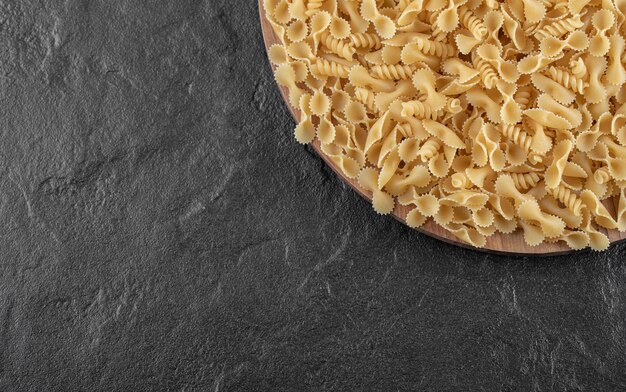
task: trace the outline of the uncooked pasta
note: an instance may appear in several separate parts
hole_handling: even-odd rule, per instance
[[[405,223],[417,229],[430,219],[463,241],[480,248],[492,234],[508,235],[519,229],[528,245],[562,241],[573,249],[605,250],[610,243],[602,229],[626,231],[626,70],[623,66],[626,28],[626,3],[614,0],[264,0],[266,15],[281,43],[268,49],[278,83],[289,91],[289,103],[302,114],[294,134],[300,144],[319,140],[322,152],[346,175],[372,195],[373,209],[380,214],[389,214],[399,205],[410,207]]]

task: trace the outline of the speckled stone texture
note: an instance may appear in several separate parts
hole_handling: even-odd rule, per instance
[[[122,0],[0,0],[0,391],[623,391],[626,387],[626,246],[620,245],[603,254],[588,252],[557,258],[509,258],[460,249],[414,232],[388,217],[377,217],[368,204],[335,177],[311,149],[295,144],[292,134],[293,122],[277,91],[263,49],[256,1]]]

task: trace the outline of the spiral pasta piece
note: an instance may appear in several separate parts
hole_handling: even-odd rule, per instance
[[[532,137],[525,132],[520,126],[511,124],[503,124],[501,127],[502,134],[517,145],[523,148],[524,151],[529,152],[533,142]]]
[[[320,10],[323,5],[324,1],[325,0],[308,0],[307,3],[307,9],[306,13],[309,17],[310,16],[314,14]]]
[[[534,37],[538,40],[551,36],[557,38],[562,36],[569,32],[575,31],[583,26],[584,22],[580,19],[580,15],[571,17],[555,21],[546,25],[534,32]]]
[[[547,192],[553,196],[553,197],[561,202],[571,211],[576,215],[579,216],[581,212],[582,204],[582,200],[574,193],[563,185],[560,185],[556,188],[547,188]]]
[[[419,37],[415,37],[415,44],[417,49],[424,54],[436,56],[442,58],[446,58],[451,56],[456,52],[453,46],[449,44],[430,40]]]
[[[438,154],[439,150],[442,146],[438,140],[434,138],[430,138],[422,145],[418,153],[418,154],[423,162],[426,162],[434,157]]]
[[[425,102],[417,101],[412,101],[408,102],[402,103],[402,116],[413,116],[417,118],[424,119],[436,119],[443,115],[443,112],[440,110],[435,110],[432,106]]]
[[[423,127],[419,121],[410,121],[406,122],[401,122],[397,124],[397,128],[401,135],[405,138],[414,138],[422,140],[428,138],[428,135]]]
[[[366,88],[356,88],[354,95],[357,100],[365,105],[369,110],[373,112],[377,112],[375,104],[375,96],[374,92]]]
[[[377,78],[381,79],[394,80],[406,80],[411,78],[416,68],[414,66],[402,65],[398,64],[394,65],[383,64],[372,67],[371,71],[373,75]]]
[[[549,77],[558,83],[567,88],[579,94],[584,94],[584,90],[585,90],[589,84],[564,70],[551,66],[548,70]]]
[[[594,177],[595,181],[599,184],[605,184],[609,182],[612,177],[610,170],[607,166],[603,166],[599,168],[594,172]]]
[[[377,35],[368,33],[355,33],[357,34],[352,34],[349,38],[355,48],[372,49],[377,50],[381,48],[382,44],[380,39]]]
[[[356,50],[351,42],[347,42],[334,38],[327,30],[322,36],[322,44],[334,53],[348,60],[352,60]]]
[[[497,72],[490,64],[479,57],[475,55],[472,60],[475,69],[479,71],[480,76],[484,84],[488,88],[494,88],[496,84],[499,79]]]
[[[432,30],[431,35],[434,41],[436,41],[440,42],[445,41],[447,37],[447,33],[442,30],[441,29],[436,23],[436,21],[438,17],[440,12],[434,12],[430,15],[429,20],[431,27]]]
[[[538,174],[534,172],[528,173],[511,173],[511,176],[517,189],[521,191],[525,191],[536,186],[539,182],[541,178]]]
[[[346,66],[342,64],[324,59],[318,58],[315,63],[311,65],[311,71],[313,75],[328,76],[344,78],[347,78],[351,70]]]
[[[481,40],[488,34],[488,30],[483,21],[476,17],[472,12],[467,6],[464,5],[458,8],[459,16],[462,25],[468,29],[476,39]]]
[[[470,179],[469,179],[465,173],[456,173],[452,175],[451,179],[451,183],[455,188],[464,189],[470,188],[474,185],[473,184]]]
[[[528,86],[523,86],[517,89],[519,90],[515,93],[514,98],[515,102],[517,103],[522,111],[530,107],[532,95],[532,88]]]
[[[587,70],[586,66],[584,62],[581,58],[576,59],[578,60],[572,60],[570,63],[570,67],[572,71],[572,75],[577,78],[583,80],[586,78],[587,74]]]

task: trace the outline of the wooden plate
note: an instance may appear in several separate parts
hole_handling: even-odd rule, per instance
[[[455,245],[487,252],[512,255],[554,255],[565,254],[573,252],[564,242],[560,241],[556,243],[544,243],[535,247],[527,245],[519,228],[515,233],[505,235],[498,233],[487,238],[486,248],[476,248],[466,243],[444,229],[430,219],[427,223],[417,230],[430,236]],[[356,181],[348,178],[321,152],[319,142],[316,138],[311,144],[318,154],[344,182],[348,183],[356,192],[366,199],[371,201],[371,193],[362,189]],[[259,0],[259,7],[262,30],[266,49],[275,44],[281,44],[280,40],[273,30],[265,15],[263,0]],[[626,233],[621,233],[616,230],[607,230],[603,228],[598,229],[606,234],[613,244],[622,240],[626,239]],[[397,203],[392,215],[404,224],[405,218],[410,209]],[[287,89],[279,86],[283,98],[294,118],[298,122],[300,118],[300,112],[289,104]],[[607,203],[607,209],[615,216],[615,203]]]

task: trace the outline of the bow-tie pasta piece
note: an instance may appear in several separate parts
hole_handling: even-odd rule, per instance
[[[615,22],[615,17],[611,10],[606,9],[602,9],[595,12],[592,18],[592,24],[596,31],[596,35],[591,38],[589,51],[592,56],[599,57],[605,55],[609,49],[610,45],[610,41],[606,34],[607,31],[612,27]]]
[[[379,36],[384,39],[391,39],[396,33],[396,25],[388,16],[382,15],[379,11],[375,0],[362,0],[361,7],[361,14],[364,19],[370,22],[372,22]]]
[[[307,144],[314,140],[316,135],[316,131],[315,126],[312,121],[312,115],[310,112],[310,108],[311,94],[303,94],[300,100],[299,108],[301,112],[301,119],[299,123],[295,129],[295,137],[297,141],[303,144]]]
[[[344,18],[337,15],[334,15],[331,22],[329,29],[330,34],[336,39],[342,40],[348,38],[351,34],[351,27],[349,22]]]
[[[348,178],[357,178],[361,187],[372,195],[374,209],[381,214],[393,213],[396,203],[409,207],[406,223],[417,228],[432,220],[466,243],[483,247],[490,236],[519,232],[530,246],[559,241],[574,249],[589,247],[598,251],[608,247],[608,239],[599,229],[626,231],[626,88],[624,6],[618,3],[583,0],[394,0],[264,0],[267,18],[282,44],[270,47],[267,54],[275,68],[276,81],[288,91],[290,105],[301,112],[294,136],[301,144],[319,139],[321,152]]]
[[[582,31],[574,31],[564,40],[550,36],[546,37],[541,41],[540,48],[542,54],[548,57],[554,57],[561,54],[564,49],[570,49],[579,52],[587,48],[589,44],[588,36]]]
[[[287,28],[287,38],[293,42],[299,42],[305,39],[308,35],[308,27],[307,23],[302,20],[294,20]]]
[[[451,32],[457,28],[459,24],[459,18],[458,9],[461,5],[466,3],[468,0],[449,0],[449,4],[447,8],[439,13],[435,22],[437,27],[443,32],[447,33]]]
[[[362,169],[358,176],[359,183],[363,189],[372,192],[373,198],[373,206],[376,212],[380,214],[388,214],[393,211],[395,204],[394,198],[387,193],[378,189],[378,183],[379,171],[371,167]]]
[[[609,84],[615,86],[621,86],[626,79],[626,71],[622,62],[622,57],[624,53],[625,45],[625,41],[623,37],[615,33],[609,37],[610,47],[608,54],[609,62],[606,74],[606,79]]]

